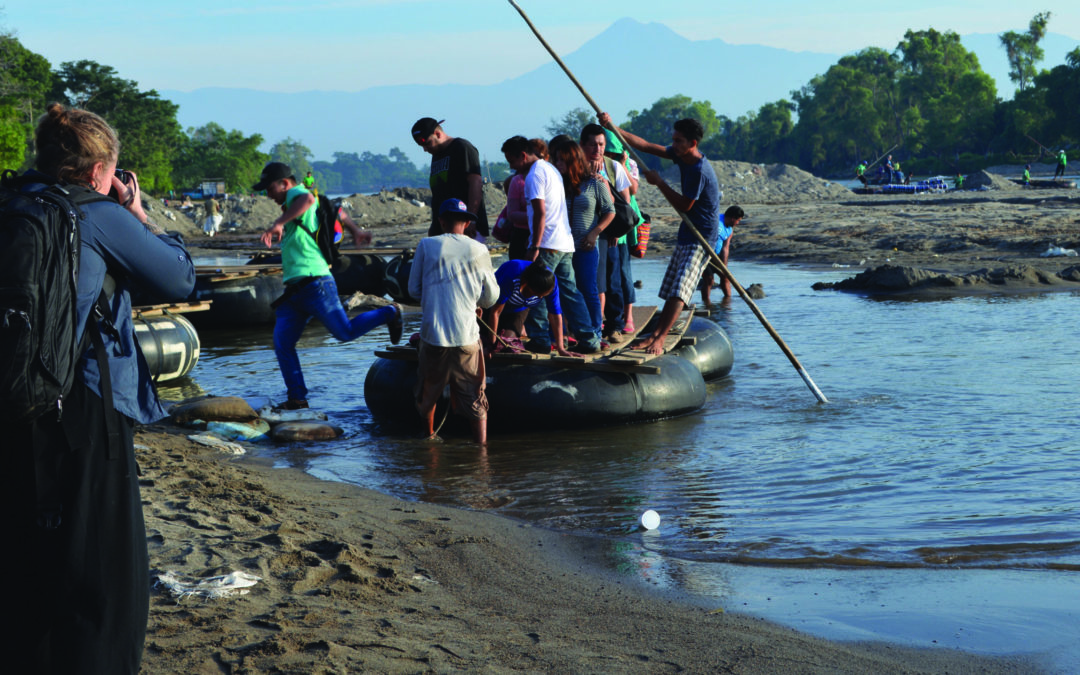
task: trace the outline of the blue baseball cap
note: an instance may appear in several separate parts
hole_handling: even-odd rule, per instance
[[[449,214],[453,214],[465,217],[469,220],[473,221],[477,220],[477,216],[468,211],[466,204],[458,198],[449,198],[443,202],[440,207],[439,214],[441,216]]]

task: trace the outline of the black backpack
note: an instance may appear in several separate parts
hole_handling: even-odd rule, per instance
[[[338,247],[334,242],[335,224],[337,220],[338,208],[323,194],[319,194],[316,214],[318,225],[316,233],[310,233],[315,239],[332,273],[337,274],[344,270],[349,264],[349,258],[340,254]]]
[[[605,170],[608,175],[614,202],[615,216],[603,233],[607,238],[616,239],[627,234],[638,225],[639,218],[628,201],[624,200],[620,192],[616,191],[615,186],[616,170],[612,159],[604,157]]]
[[[77,333],[77,286],[80,244],[79,222],[81,205],[110,198],[80,186],[55,184],[36,192],[21,192],[20,188],[29,181],[7,169],[0,178],[0,402],[6,415],[25,421],[32,420],[51,410],[62,412],[63,397],[70,391],[79,359],[86,346]]]

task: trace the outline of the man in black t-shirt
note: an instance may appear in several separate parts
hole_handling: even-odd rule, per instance
[[[440,126],[442,122],[426,116],[417,121],[412,128],[412,136],[415,142],[432,155],[431,172],[429,182],[432,193],[432,205],[441,204],[447,199],[455,198],[465,202],[470,213],[476,214],[475,230],[485,237],[489,235],[489,231],[483,196],[482,169],[477,149],[467,140],[448,136]],[[428,236],[437,236],[443,233],[434,207]]]

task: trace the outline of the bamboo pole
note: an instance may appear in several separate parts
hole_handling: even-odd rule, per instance
[[[828,400],[811,378],[792,351],[766,318],[753,300],[712,248],[704,237],[691,222],[686,213],[676,209],[684,223],[697,238],[711,259],[712,264],[726,277],[780,348],[808,387],[820,403],[827,403]],[[537,38],[581,93],[598,115],[603,110],[586,90],[555,51],[547,42],[522,8],[513,0],[507,0],[521,16]],[[611,129],[639,164],[645,165],[640,156],[626,141],[618,128]]]

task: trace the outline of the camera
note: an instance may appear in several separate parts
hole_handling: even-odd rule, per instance
[[[116,178],[118,178],[124,185],[129,187],[128,197],[122,201],[115,187],[110,189],[109,196],[112,197],[124,207],[128,207],[134,199],[135,192],[137,185],[137,180],[134,174],[128,170],[116,169],[114,173]]]

